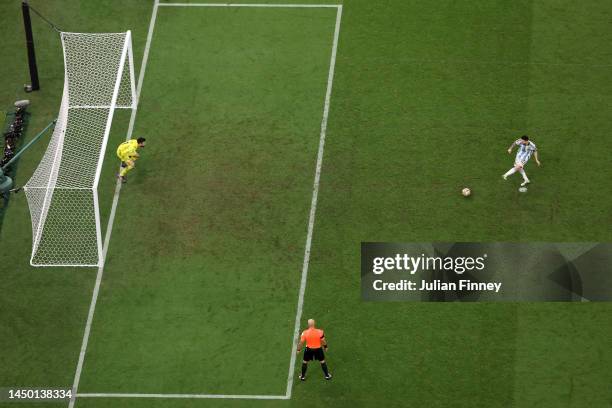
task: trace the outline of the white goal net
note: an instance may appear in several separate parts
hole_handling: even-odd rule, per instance
[[[97,189],[115,108],[135,108],[136,102],[131,36],[129,31],[125,33],[88,34],[84,33],[61,33],[65,69],[64,90],[59,114],[55,129],[45,154],[33,175],[24,187],[31,215],[33,235],[32,253],[30,263],[34,266],[99,266],[102,262],[102,238]]]

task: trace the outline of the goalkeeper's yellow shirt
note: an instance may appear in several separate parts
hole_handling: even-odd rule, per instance
[[[120,144],[117,150],[117,156],[123,161],[132,160],[135,158],[138,147],[138,143],[136,139],[132,139]]]

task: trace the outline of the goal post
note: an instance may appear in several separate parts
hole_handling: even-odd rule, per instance
[[[30,264],[34,266],[100,266],[102,262],[102,237],[98,191],[99,180],[115,108],[135,109],[136,97],[131,32],[122,33],[60,33],[63,50],[65,73],[63,95],[56,127],[44,156],[31,178],[24,187],[31,215],[33,237]]]

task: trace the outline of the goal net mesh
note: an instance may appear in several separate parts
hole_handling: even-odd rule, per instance
[[[100,266],[102,261],[102,241],[97,189],[105,150],[115,108],[134,108],[136,102],[130,31],[123,33],[99,34],[61,33],[65,67],[64,89],[57,123],[46,152],[31,178],[24,187],[31,215],[33,235],[32,255],[30,262],[33,266]]]

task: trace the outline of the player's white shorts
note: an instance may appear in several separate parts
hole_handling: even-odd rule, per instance
[[[524,161],[518,160],[516,160],[514,166],[515,167],[521,167],[521,168],[525,166],[528,161],[529,160]]]

